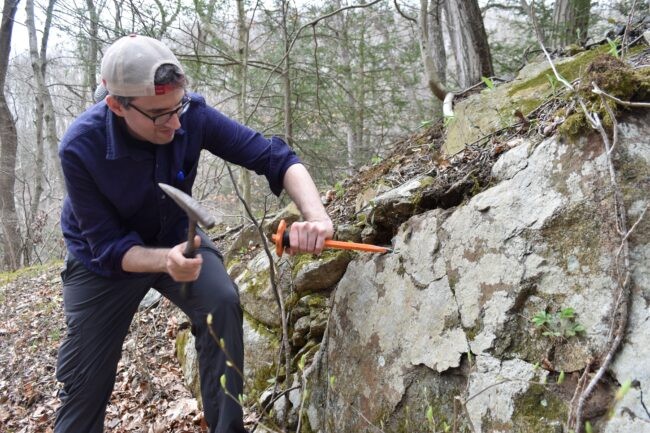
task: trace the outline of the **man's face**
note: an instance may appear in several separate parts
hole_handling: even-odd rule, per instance
[[[184,89],[180,88],[164,95],[137,97],[133,99],[129,107],[123,107],[115,100],[110,95],[107,99],[107,103],[110,109],[118,116],[123,118],[130,134],[138,139],[161,145],[168,144],[173,140],[175,132],[180,126],[180,122],[178,114],[174,114],[165,121],[161,123],[159,118],[156,123],[149,117],[155,117],[162,114],[171,112],[180,108],[182,104],[185,93]]]

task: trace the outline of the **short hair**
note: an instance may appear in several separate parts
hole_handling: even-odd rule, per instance
[[[187,81],[185,76],[181,70],[176,65],[170,64],[164,64],[156,69],[154,80],[155,85],[171,85],[178,88],[185,88]],[[117,102],[125,108],[127,108],[135,97],[112,95]]]

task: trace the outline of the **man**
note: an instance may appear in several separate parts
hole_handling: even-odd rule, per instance
[[[265,175],[273,192],[278,195],[284,187],[302,213],[305,221],[293,224],[290,233],[292,252],[320,253],[325,239],[333,235],[332,223],[324,209],[313,181],[293,151],[279,138],[268,139],[232,120],[207,105],[201,96],[185,92],[186,80],[182,67],[172,52],[159,41],[143,36],[131,35],[120,39],[108,48],[102,61],[102,82],[108,93],[104,100],[87,110],[69,128],[61,142],[59,152],[68,192],[63,208],[61,223],[68,251],[65,269],[62,273],[64,305],[68,333],[59,350],[56,377],[63,384],[55,424],[55,433],[95,433],[103,431],[105,411],[112,390],[123,341],[140,302],[151,286],[181,308],[191,320],[199,358],[201,387],[205,416],[211,432],[244,432],[241,407],[221,390],[220,377],[225,374],[229,393],[236,397],[242,393],[243,380],[236,371],[225,364],[229,359],[242,372],[243,365],[242,313],[236,288],[224,269],[221,254],[203,232],[194,239],[199,253],[195,259],[183,257],[187,219],[182,210],[157,186],[160,181],[190,193],[196,176],[200,150],[205,149],[224,159]],[[225,341],[228,358],[214,341],[206,321],[208,314],[212,315],[212,331]],[[187,299],[180,294],[181,282],[194,281]]]

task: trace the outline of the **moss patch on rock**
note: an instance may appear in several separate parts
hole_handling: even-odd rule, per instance
[[[577,206],[554,218],[546,224],[542,231],[542,235],[550,250],[548,254],[553,256],[554,261],[568,272],[581,271],[587,268],[595,270],[600,266],[601,246],[603,239],[603,229],[601,219],[593,217],[597,212],[584,206]],[[580,266],[577,270],[569,269],[570,263],[574,261]]]
[[[613,125],[612,119],[608,113],[605,104],[610,108],[614,115],[618,115],[626,108],[608,99],[604,103],[600,96],[593,92],[593,84],[597,85],[600,89],[610,95],[625,101],[647,101],[650,96],[650,72],[647,68],[635,69],[619,59],[608,54],[600,54],[591,61],[580,75],[580,83],[576,89],[576,93],[567,95],[569,99],[573,99],[576,95],[585,101],[586,106],[589,111],[597,114],[606,128],[611,129]],[[558,128],[559,132],[565,136],[573,139],[588,131],[592,130],[582,110],[578,107],[576,112],[568,116],[564,123]]]
[[[533,384],[526,392],[515,400],[515,408],[512,420],[512,430],[521,433],[555,433],[563,431],[562,426],[566,418],[568,408],[566,403],[559,397],[553,393],[547,388],[538,384]]]

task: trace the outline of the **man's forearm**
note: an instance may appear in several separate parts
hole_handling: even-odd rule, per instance
[[[169,250],[168,248],[149,248],[141,246],[133,246],[124,254],[122,261],[122,269],[127,272],[152,273],[167,272],[167,268],[166,263]]]
[[[132,247],[127,251],[122,260],[122,269],[127,272],[148,273],[167,273],[176,281],[193,281],[197,279],[202,265],[202,259],[199,253],[194,258],[188,258],[184,257],[185,247],[186,243],[182,243],[170,248],[149,248],[141,246],[136,246]],[[195,249],[199,248],[201,241],[198,235],[194,239],[194,245]]]
[[[283,186],[300,211],[304,218],[309,221],[328,221],[329,217],[326,212],[322,203],[317,189],[310,175],[304,165],[300,164],[293,164],[286,172],[283,181]]]

